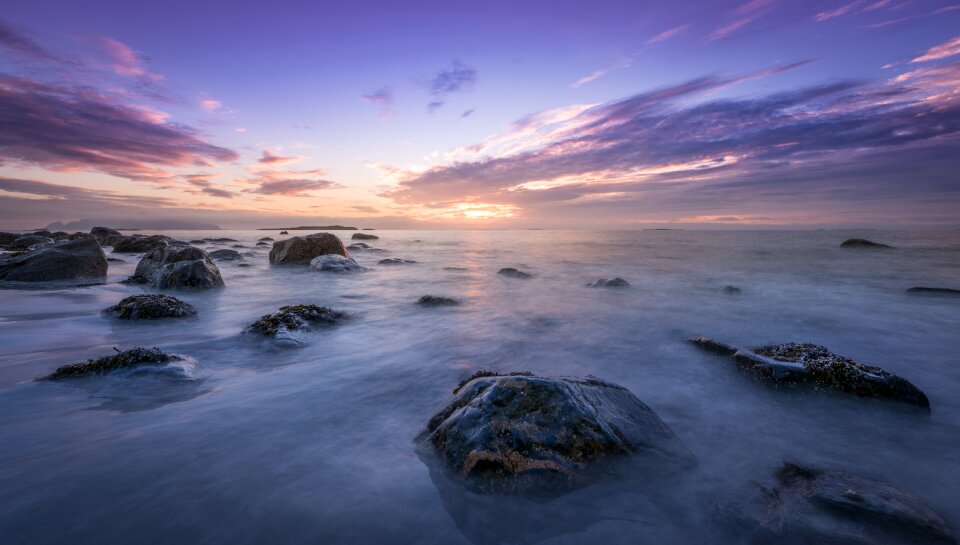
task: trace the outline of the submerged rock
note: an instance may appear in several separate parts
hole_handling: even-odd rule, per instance
[[[207,243],[206,240],[202,239],[196,239],[188,241],[190,242],[188,243],[192,245],[201,244],[205,244]]]
[[[206,242],[211,243],[222,243],[235,242],[239,242],[238,240],[230,238],[223,237],[219,238],[208,238],[202,239]]]
[[[128,320],[145,319],[156,319],[168,317],[181,317],[192,316],[197,313],[193,306],[174,297],[158,294],[146,294],[126,297],[117,304],[104,310],[104,312],[113,316],[118,319]]]
[[[372,247],[365,243],[352,243],[346,248],[351,249],[367,249]]]
[[[354,259],[336,254],[328,254],[314,258],[310,263],[310,268],[317,271],[336,272],[354,272],[364,270],[364,267],[358,264]]]
[[[629,287],[630,285],[627,281],[621,278],[617,277],[610,279],[599,279],[591,283],[587,284],[588,287],[598,288],[599,287],[616,288],[623,287]]]
[[[126,261],[124,260],[119,258],[113,257],[107,257],[106,260],[110,263],[123,263]]]
[[[259,239],[258,238],[258,242],[270,242],[274,241],[274,239],[270,237],[263,237]]]
[[[184,288],[204,288],[223,287],[224,283],[218,269],[206,251],[189,245],[162,246],[146,254],[138,264],[134,274],[128,281],[132,283],[147,283],[157,289]]]
[[[181,243],[170,237],[162,235],[153,235],[149,236],[141,235],[133,235],[128,237],[122,236],[112,242],[113,252],[120,253],[134,253],[147,252],[173,244]]]
[[[415,264],[418,262],[413,260],[408,260],[397,258],[386,258],[388,259],[383,259],[377,262],[380,265],[402,265]]]
[[[737,295],[741,293],[741,289],[738,287],[730,285],[726,285],[722,290],[724,294],[731,295]]]
[[[220,249],[209,252],[209,254],[211,259],[218,260],[227,261],[242,260],[243,256],[235,250],[229,249]]]
[[[257,242],[255,245],[255,246],[260,247],[268,246],[270,245],[266,242]]]
[[[912,287],[905,290],[907,294],[924,295],[937,295],[956,296],[960,296],[960,290],[947,288],[927,287]]]
[[[746,538],[749,543],[765,543],[789,545],[825,544],[838,545],[869,545],[957,544],[956,536],[942,517],[931,507],[921,500],[886,483],[840,471],[823,470],[788,462],[774,472],[773,481],[766,485],[755,483],[722,494],[716,502],[715,517],[732,532]]]
[[[841,392],[869,398],[882,399],[912,404],[930,411],[929,400],[923,392],[907,380],[879,368],[865,365],[831,352],[825,347],[809,343],[802,344],[788,343],[751,349],[743,349],[701,337],[690,340],[695,344],[715,354],[732,356],[739,369],[750,374],[762,382],[778,387],[803,387],[818,390]]]
[[[285,234],[289,234],[289,232],[285,230],[282,231],[281,230],[279,234],[283,235]]]
[[[328,233],[316,233],[305,236],[296,236],[283,240],[274,242],[269,255],[269,262],[275,264],[306,264],[318,256],[334,254],[346,257],[350,257],[341,240],[335,235]]]
[[[46,236],[31,234],[20,236],[7,245],[9,249],[16,250],[20,250],[27,249],[33,246],[43,244],[49,244],[55,241],[51,238]]]
[[[426,306],[452,306],[459,305],[460,301],[452,298],[430,295],[423,295],[417,302],[418,304]]]
[[[81,239],[69,240],[43,245],[17,255],[0,257],[0,280],[13,281],[24,281],[97,280],[106,276],[108,267],[106,256],[94,237],[86,237]]]
[[[524,373],[506,375],[480,371],[458,386],[450,403],[432,417],[415,439],[421,446],[435,451],[454,478],[474,492],[551,498],[590,484],[599,478],[604,461],[628,455],[644,463],[649,471],[658,473],[694,465],[696,459],[659,417],[625,388],[595,378],[539,377]]]
[[[877,243],[864,239],[849,239],[841,243],[841,247],[850,248],[891,248],[893,247],[885,244]]]
[[[179,356],[164,353],[157,348],[149,349],[138,347],[122,352],[117,349],[118,354],[88,360],[84,362],[67,365],[59,368],[51,374],[41,378],[41,380],[56,380],[70,378],[78,378],[93,375],[103,375],[116,370],[149,365],[159,365],[183,359]]]
[[[331,325],[348,317],[345,313],[333,310],[329,308],[315,305],[294,305],[280,307],[277,312],[263,316],[248,327],[246,331],[269,337],[275,337],[284,333],[304,329],[316,325]]]
[[[520,278],[527,279],[533,276],[529,273],[521,271],[515,268],[501,268],[498,272],[498,274],[514,278]]]
[[[354,233],[351,238],[353,240],[377,240],[380,238],[375,235],[363,233]]]

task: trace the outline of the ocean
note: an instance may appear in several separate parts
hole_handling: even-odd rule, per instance
[[[923,499],[960,530],[960,297],[905,294],[914,285],[960,289],[960,231],[371,231],[381,239],[365,242],[386,252],[357,251],[351,255],[369,270],[348,274],[311,271],[307,266],[271,266],[258,237],[283,238],[274,231],[162,231],[182,240],[227,236],[240,242],[203,245],[207,250],[242,245],[243,261],[217,263],[227,286],[220,290],[169,292],[197,307],[197,317],[120,323],[100,311],[144,287],[117,283],[134,272],[138,255],[113,253],[107,284],[68,288],[0,290],[0,531],[4,544],[254,543],[418,543],[422,544],[511,543],[727,543],[711,517],[718,492],[752,480],[765,480],[784,459],[880,478]],[[674,475],[655,476],[626,472],[548,502],[468,494],[433,472],[417,453],[412,439],[461,380],[476,370],[598,377],[622,385],[657,412],[699,460],[696,468]],[[858,361],[896,373],[923,389],[932,403],[929,417],[891,402],[770,389],[737,372],[730,360],[697,350],[686,339],[702,335],[744,347],[792,341],[817,343]],[[34,381],[59,366],[139,345],[190,356],[198,365],[190,380],[119,374],[60,383]],[[307,333],[301,348],[282,348],[241,335],[245,326],[281,305],[321,304],[350,314],[347,322]],[[428,308],[414,303],[424,294],[458,298],[460,306]],[[840,248],[847,238],[864,238],[894,246],[891,250]],[[589,282],[617,276],[630,282],[628,289],[587,288]],[[497,275],[502,266],[530,272],[529,280]],[[417,261],[400,267],[377,265],[385,256]],[[347,244],[351,231],[336,231]]]

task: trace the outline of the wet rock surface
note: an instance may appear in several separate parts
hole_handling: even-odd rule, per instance
[[[848,248],[892,248],[892,246],[880,243],[878,243],[865,239],[860,239],[856,238],[854,239],[849,239],[841,243],[841,247]]]
[[[416,264],[418,261],[395,258],[387,258],[379,261],[378,262],[379,265],[392,266],[400,266],[405,265]]]
[[[526,279],[532,277],[532,274],[513,268],[501,268],[498,272],[498,274],[509,277],[514,278]]]
[[[164,235],[155,235],[147,236],[138,234],[127,237],[123,236],[112,241],[113,252],[120,253],[136,253],[147,252],[173,244],[187,244]]]
[[[913,287],[906,289],[906,293],[915,295],[954,296],[960,296],[960,290],[948,288],[928,287]]]
[[[225,286],[219,271],[206,251],[189,245],[175,245],[160,247],[146,254],[138,264],[134,274],[127,282],[134,283],[146,283],[157,289],[186,288],[212,288]]]
[[[610,279],[599,279],[591,283],[587,284],[588,287],[597,288],[616,288],[629,287],[630,285],[627,281],[621,278],[617,277]]]
[[[47,236],[31,234],[20,236],[7,245],[9,249],[16,250],[24,250],[36,245],[47,244],[54,243],[53,239]]]
[[[247,328],[247,332],[270,337],[275,337],[286,332],[296,331],[319,325],[331,325],[348,318],[345,313],[325,307],[314,305],[293,305],[280,307],[277,312],[263,316]]]
[[[317,271],[330,272],[358,272],[366,269],[352,258],[334,254],[328,254],[314,258],[310,263],[310,268]]]
[[[262,238],[258,239],[258,242],[273,242],[274,240],[273,238],[269,237],[260,237]]]
[[[174,297],[160,294],[146,294],[126,297],[117,304],[104,310],[104,313],[123,320],[156,319],[171,317],[183,317],[196,315],[197,312],[193,306]]]
[[[315,257],[332,254],[349,257],[348,253],[341,240],[335,235],[328,233],[318,233],[304,236],[295,236],[288,239],[274,242],[269,255],[270,264],[309,264]]]
[[[84,362],[67,365],[59,368],[51,374],[41,378],[41,380],[56,380],[106,374],[116,370],[149,365],[159,365],[174,361],[181,360],[179,356],[164,353],[157,348],[150,349],[138,347],[112,355],[88,360]]]
[[[109,228],[101,226],[98,226],[91,228],[89,234],[95,237],[101,244],[105,244],[105,240],[109,238],[113,241],[119,240],[115,237],[122,237],[123,235],[119,231]]]
[[[738,368],[762,382],[778,387],[797,387],[852,394],[860,397],[889,400],[911,404],[929,411],[930,405],[926,395],[909,381],[879,368],[865,365],[846,357],[835,354],[822,346],[810,343],[787,343],[750,349],[739,348],[699,336],[690,342],[715,354],[732,356]]]
[[[377,240],[380,238],[375,235],[363,233],[354,233],[351,238],[353,240]]]
[[[417,303],[424,306],[453,306],[461,304],[457,299],[447,297],[430,295],[425,295],[420,297]]]
[[[9,245],[22,235],[14,233],[4,232],[0,232],[0,247],[5,247]]]
[[[641,460],[648,471],[660,473],[696,465],[694,457],[656,413],[624,388],[595,378],[539,377],[524,373],[505,375],[479,371],[455,389],[453,400],[432,417],[416,439],[421,448],[437,454],[452,478],[474,492],[548,498],[558,496],[599,480],[606,462],[629,455],[634,461]]]
[[[229,249],[220,249],[209,252],[210,258],[214,260],[223,261],[229,261],[242,260],[243,256],[235,250]]]
[[[715,506],[715,517],[732,533],[745,537],[747,543],[796,545],[819,544],[842,545],[870,545],[957,544],[956,536],[941,516],[923,501],[886,483],[840,471],[824,470],[788,462],[774,472],[772,482],[765,484],[753,483],[720,495]]]
[[[94,237],[86,237],[79,239],[46,244],[15,255],[0,257],[0,280],[33,282],[38,281],[54,281],[69,280],[74,281],[99,280],[106,276],[108,265],[105,254]]]

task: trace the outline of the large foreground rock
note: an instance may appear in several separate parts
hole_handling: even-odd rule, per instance
[[[145,255],[138,264],[134,274],[128,281],[132,283],[147,283],[158,289],[183,288],[206,288],[223,287],[224,283],[219,270],[206,251],[189,245],[161,246]]]
[[[181,317],[192,316],[197,313],[193,306],[174,297],[158,294],[145,294],[126,297],[117,304],[104,310],[104,312],[118,319],[128,320],[145,319],[157,319],[169,317]]]
[[[349,257],[348,253],[341,240],[335,235],[328,233],[317,233],[301,237],[296,236],[283,240],[274,242],[269,255],[269,262],[275,264],[306,264],[318,256],[332,254]]]
[[[722,494],[715,507],[716,518],[733,532],[747,538],[746,542],[756,544],[799,545],[827,544],[832,545],[913,545],[918,544],[935,545],[957,544],[956,537],[942,517],[932,508],[919,499],[886,483],[839,471],[822,470],[793,463],[786,463],[774,473],[773,482],[766,485],[756,483]]]
[[[700,337],[690,340],[696,345],[715,354],[732,356],[738,368],[765,383],[778,387],[803,387],[813,389],[848,393],[863,397],[889,400],[907,403],[929,410],[929,401],[924,393],[907,380],[879,368],[865,365],[843,356],[832,353],[825,347],[809,343],[802,344],[788,343],[749,349],[744,349]]]
[[[0,257],[0,280],[13,281],[25,281],[98,280],[106,276],[108,266],[104,252],[93,237],[71,240],[48,244],[14,256]]]
[[[71,378],[79,378],[94,375],[103,375],[117,370],[145,366],[157,366],[184,359],[180,356],[167,354],[156,348],[149,349],[137,347],[123,352],[117,351],[117,354],[88,360],[84,362],[72,364],[61,367],[41,380],[55,380]]]
[[[416,440],[422,447],[435,450],[454,477],[474,492],[541,497],[554,497],[592,483],[599,477],[605,461],[629,455],[642,463],[649,472],[660,472],[695,465],[694,456],[656,414],[625,388],[595,378],[541,377],[524,374],[500,375],[480,372],[454,390],[455,397],[429,421]]]
[[[136,253],[147,252],[173,244],[185,244],[170,237],[162,235],[157,235],[147,236],[138,234],[130,236],[113,236],[105,237],[104,243],[113,246],[113,252],[122,253]]]

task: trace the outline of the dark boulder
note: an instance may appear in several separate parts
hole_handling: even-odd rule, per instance
[[[364,270],[366,269],[353,259],[336,254],[328,254],[319,256],[310,261],[310,268],[317,271],[334,272],[355,272]]]
[[[306,264],[318,256],[333,254],[350,257],[341,240],[335,235],[328,233],[317,233],[304,236],[296,236],[283,240],[274,242],[269,255],[269,261],[273,264]]]
[[[274,241],[274,239],[270,237],[263,237],[259,239],[258,238],[258,242],[270,242]]]
[[[765,484],[755,483],[720,494],[715,507],[715,516],[729,531],[751,543],[794,545],[822,544],[839,545],[911,545],[915,544],[938,545],[957,544],[956,537],[944,519],[931,507],[921,500],[886,483],[840,471],[824,470],[787,462],[774,473],[772,482]]]
[[[347,314],[327,308],[315,305],[295,305],[280,307],[277,312],[263,316],[247,328],[247,332],[270,337],[282,336],[286,333],[305,329],[317,325],[329,325],[334,324],[347,318]]]
[[[413,260],[408,260],[397,258],[386,258],[388,259],[383,259],[377,262],[380,265],[388,265],[386,266],[403,265],[416,264],[417,262]]]
[[[61,367],[49,375],[40,380],[56,380],[106,374],[116,370],[145,366],[157,366],[184,359],[179,356],[164,353],[157,348],[149,349],[138,347],[122,352],[118,350],[116,355],[102,357]]]
[[[454,398],[429,421],[415,439],[421,447],[438,454],[451,476],[475,492],[548,498],[558,496],[592,483],[600,477],[605,462],[628,456],[651,472],[662,473],[695,465],[695,458],[662,420],[627,389],[595,378],[539,377],[524,373],[506,375],[478,372],[454,389]]]
[[[368,249],[372,247],[368,245],[368,244],[360,242],[356,243],[352,243],[347,247],[349,250],[364,249]]]
[[[40,235],[29,234],[27,235],[23,235],[17,238],[8,245],[8,248],[14,250],[24,250],[37,245],[53,243],[53,239],[49,237]]]
[[[210,258],[220,261],[227,261],[242,260],[243,256],[235,250],[229,249],[220,249],[209,252]]]
[[[610,279],[599,279],[587,285],[589,287],[597,288],[599,287],[614,288],[629,287],[630,285],[627,281],[621,278],[617,277]]]
[[[285,234],[289,234],[289,232],[285,230],[282,231],[281,230],[279,234],[283,235]]]
[[[53,233],[50,231],[45,229],[43,230],[38,230],[31,233],[30,234],[37,236],[41,236],[45,237],[52,238]]]
[[[55,241],[61,241],[71,239],[71,235],[63,231],[58,231],[53,233],[49,236]]]
[[[111,240],[113,248],[113,252],[120,253],[135,253],[148,252],[158,248],[166,247],[171,244],[179,243],[179,241],[163,235],[154,235],[150,236],[140,235],[133,235],[128,237],[124,236],[118,237],[114,237],[116,240]],[[106,244],[108,244],[104,238]]]
[[[117,304],[104,310],[104,313],[109,314],[118,319],[128,320],[145,319],[156,319],[170,317],[183,317],[196,315],[196,311],[193,306],[176,298],[160,294],[146,294],[126,297]]]
[[[730,355],[740,370],[749,374],[758,380],[776,387],[794,387],[848,393],[863,397],[889,400],[911,404],[930,411],[929,400],[923,392],[907,380],[879,368],[865,365],[831,352],[825,347],[809,343],[802,344],[788,343],[751,349],[743,349],[701,337],[690,341],[708,351],[721,355]]]
[[[21,235],[14,233],[4,232],[0,232],[0,247],[5,247],[11,244],[18,238],[23,235]]]
[[[731,295],[737,295],[741,293],[741,289],[735,286],[730,285],[726,285],[722,290],[724,294]]]
[[[452,298],[430,295],[425,295],[420,297],[417,303],[424,306],[452,306],[459,305],[460,301]]]
[[[885,244],[877,243],[864,239],[849,239],[841,243],[841,247],[848,248],[891,248],[893,247]]]
[[[960,296],[960,290],[948,288],[926,287],[913,287],[907,289],[905,293],[917,295],[935,295],[956,296]]]
[[[513,278],[527,279],[532,277],[532,274],[513,268],[501,268],[498,272],[498,274]]]
[[[158,289],[183,288],[204,288],[223,287],[224,283],[218,269],[206,251],[192,246],[176,245],[159,247],[145,255],[138,264],[134,274],[128,281],[135,283],[147,283]]]
[[[354,233],[351,238],[353,240],[378,240],[379,238],[378,236],[364,233]]]
[[[28,251],[12,256],[0,257],[0,280],[13,281],[25,281],[98,280],[106,276],[108,267],[105,254],[95,239],[90,236],[82,239],[70,240],[42,245]]]
[[[269,246],[270,245],[266,242],[257,242],[254,246],[261,247]]]
[[[120,232],[110,228],[99,226],[91,228],[91,229],[89,234],[95,237],[101,244],[105,244],[105,240],[110,237],[113,242],[119,239],[115,237],[120,237],[124,236]]]

